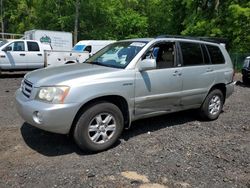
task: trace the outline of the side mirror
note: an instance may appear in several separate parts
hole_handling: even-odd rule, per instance
[[[12,51],[12,47],[10,46],[8,46],[4,48],[3,51]]]
[[[156,69],[156,60],[154,59],[143,59],[145,60],[141,60],[138,64],[137,66],[139,71],[144,71],[149,70]]]

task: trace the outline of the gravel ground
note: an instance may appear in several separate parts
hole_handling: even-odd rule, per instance
[[[71,139],[64,135],[54,134],[37,129],[25,123],[16,112],[14,100],[14,92],[19,87],[23,74],[8,74],[1,75],[0,83],[1,88],[0,93],[0,187],[109,187],[140,187],[144,188],[151,187],[155,188],[168,187],[186,188],[193,187],[241,187],[250,188],[250,88],[239,84],[235,87],[235,93],[227,100],[223,112],[218,120],[210,122],[201,122],[194,111],[187,111],[139,121],[133,123],[131,129],[124,132],[118,143],[112,148],[107,151],[96,154],[85,153],[78,149]]]

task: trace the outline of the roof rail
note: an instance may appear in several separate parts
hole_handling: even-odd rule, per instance
[[[210,37],[193,37],[189,36],[175,35],[161,35],[156,37],[157,38],[178,38],[183,39],[198,40],[203,41],[216,43],[220,44],[222,43],[226,45],[227,47],[228,45],[228,40],[226,38]]]

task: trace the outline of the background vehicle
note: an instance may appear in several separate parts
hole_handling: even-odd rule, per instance
[[[71,51],[62,51],[46,50],[45,53],[45,67],[48,66],[57,66],[66,64],[77,63],[81,63],[83,62],[90,57],[90,56],[89,52],[85,51],[81,52]]]
[[[56,50],[45,51],[45,66],[56,66],[65,64],[78,63],[82,63],[92,55],[109,44],[113,43],[116,41],[108,40],[82,40],[77,43],[72,50],[73,51],[54,51]]]
[[[26,74],[20,88],[16,93],[17,108],[19,113],[28,123],[41,129],[57,133],[66,134],[72,133],[76,142],[81,149],[87,149],[93,151],[102,151],[112,146],[119,137],[124,128],[129,128],[132,121],[139,119],[190,109],[197,109],[202,117],[207,120],[214,120],[219,117],[226,99],[233,93],[234,86],[233,79],[233,66],[230,58],[224,46],[218,44],[195,39],[175,37],[164,37],[153,39],[136,39],[121,41],[111,44],[99,51],[82,64],[68,65],[39,70]]]
[[[49,50],[51,49],[50,45],[40,43],[40,42],[32,40],[13,40],[4,44],[0,47],[0,70],[6,70],[10,71],[10,70],[31,69],[35,69],[44,67],[44,50]]]
[[[74,46],[73,51],[80,52],[87,51],[91,54],[90,55],[96,54],[95,53],[98,51],[109,44],[113,43],[116,41],[114,40],[82,40],[80,41]]]
[[[242,80],[244,84],[249,84],[250,82],[250,56],[249,56],[245,58],[244,63],[242,69]]]
[[[41,30],[29,30],[31,31],[26,31],[23,38],[27,40],[36,40],[41,42],[42,43],[46,43],[51,45],[52,50],[56,50],[69,51],[72,49],[72,33],[68,32],[57,31]]]

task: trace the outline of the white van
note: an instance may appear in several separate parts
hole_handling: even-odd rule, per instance
[[[73,48],[73,52],[74,51],[80,52],[87,51],[91,54],[90,55],[96,54],[95,53],[109,44],[116,42],[115,40],[83,40],[79,41]]]

